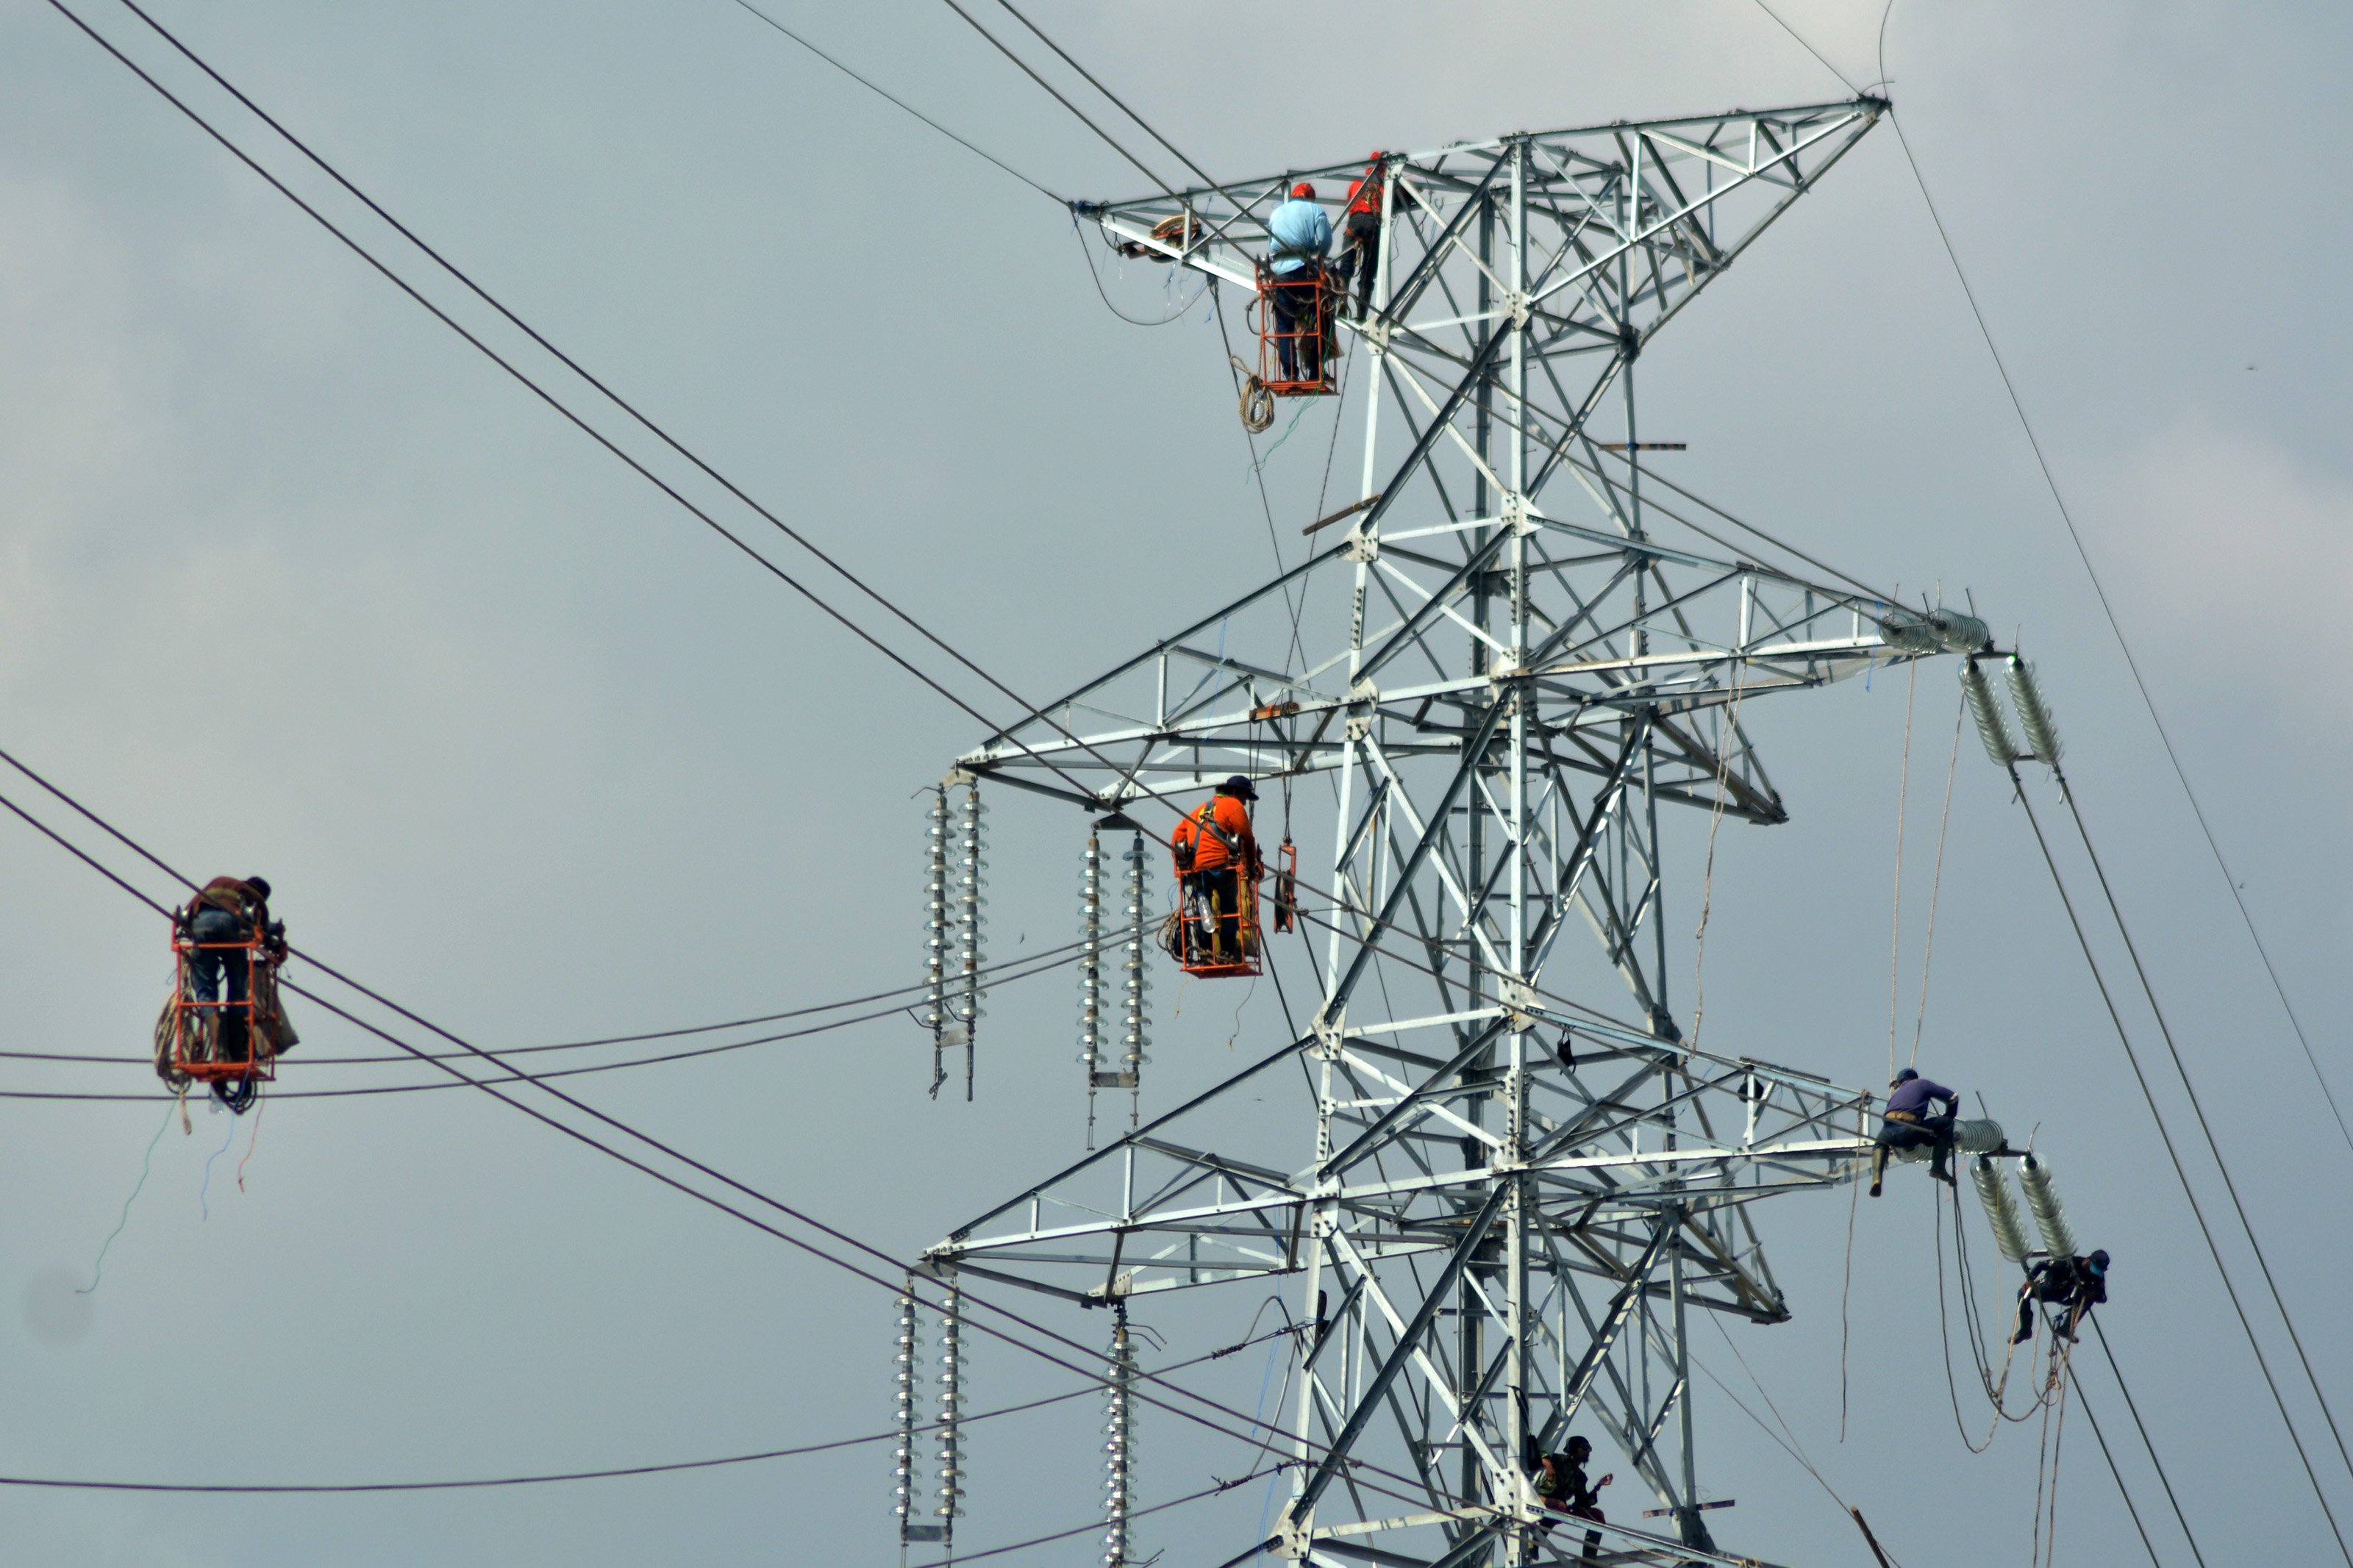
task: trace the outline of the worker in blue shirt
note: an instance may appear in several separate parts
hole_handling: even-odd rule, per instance
[[[1323,315],[1321,302],[1324,262],[1335,237],[1330,219],[1316,201],[1314,184],[1302,181],[1293,188],[1291,198],[1277,207],[1269,218],[1269,271],[1272,279],[1271,293],[1282,374],[1285,381],[1320,379],[1323,354]]]
[[[1955,1184],[1950,1167],[1955,1115],[1957,1110],[1957,1092],[1922,1077],[1915,1068],[1905,1067],[1893,1080],[1874,1152],[1871,1196],[1881,1196],[1884,1168],[1892,1150],[1933,1146],[1932,1177]],[[1940,1102],[1946,1107],[1941,1114],[1933,1113],[1935,1106]]]

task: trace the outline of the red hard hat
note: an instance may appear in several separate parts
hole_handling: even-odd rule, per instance
[[[1313,199],[1316,193],[1312,184],[1303,181],[1294,185],[1291,194],[1294,198]]]

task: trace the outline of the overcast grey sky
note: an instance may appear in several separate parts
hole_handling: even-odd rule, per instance
[[[0,0],[0,742],[202,875],[266,873],[298,940],[486,1044],[512,1046],[774,1011],[903,984],[916,974],[920,807],[973,726],[821,618],[531,398],[325,236],[37,0]],[[909,607],[1027,691],[1072,684],[1268,574],[1266,528],[1213,325],[1145,331],[1106,313],[1066,213],[848,81],[725,0],[321,7],[155,0],[159,18],[522,314]],[[889,1425],[889,1298],[464,1091],[277,1103],[253,1123],[199,1112],[155,1146],[152,1170],[93,1296],[73,1297],[141,1171],[156,1105],[0,1100],[0,1474],[270,1481],[456,1478],[717,1456],[871,1433]],[[2343,1019],[2348,699],[2316,647],[2353,599],[2342,8],[1899,3],[1885,33],[1889,90],[2197,787],[2327,1069],[2353,1090]],[[2162,753],[1976,330],[1892,131],[1883,125],[1662,338],[1643,362],[1646,432],[1688,440],[1677,479],[1871,580],[1974,595],[2042,662],[2071,765],[2235,1172],[2331,1397],[2353,1405],[2337,1195],[2353,1170]],[[1954,792],[1923,1066],[2039,1133],[2088,1243],[2115,1252],[2115,1344],[2211,1561],[2317,1562],[2330,1550],[2017,813],[1971,740]],[[1206,167],[1242,174],[1510,130],[1828,98],[1845,89],[1746,0],[1644,5],[1037,6],[1032,15]],[[0,1490],[11,1561],[143,1565],[892,1562],[887,1447],[650,1480],[392,1498],[186,1499]],[[896,1253],[1080,1146],[1061,975],[991,1002],[979,1104],[924,1100],[923,1036],[895,1020],[702,1061],[578,1080],[580,1093]],[[1846,1335],[1847,1205],[1796,1199],[1768,1216],[1767,1238],[1797,1317],[1732,1336],[1820,1469],[1911,1568],[2013,1559],[2029,1549],[2038,1431],[2008,1427],[1973,1458],[1944,1392],[1926,1184],[1904,1172],[1854,1230]],[[1787,704],[1755,721],[1793,820],[1718,851],[1706,1026],[1752,1054],[1868,1084],[1883,1072],[1904,689],[1898,676]],[[138,1055],[169,974],[154,919],[12,819],[0,825],[0,1048]],[[1136,180],[950,12],[920,0],[772,1],[779,16],[1055,191],[1126,195]],[[1861,1539],[1819,1488],[1711,1386],[1701,1390],[1713,1517],[1727,1547],[1787,1563],[1862,1563]],[[1092,1399],[976,1430],[962,1541],[975,1548],[1085,1521],[1099,1498]],[[1070,940],[1077,838],[1061,816],[1006,801],[995,816],[994,952]],[[1158,1034],[1150,1100],[1168,1104],[1279,1037],[1271,997],[1193,992]],[[1921,672],[1911,757],[1905,995],[1915,984],[1954,710],[1949,666]],[[2064,1443],[2059,1553],[2081,1564],[2143,1561],[2086,1432]],[[1147,1502],[1248,1463],[1242,1446],[1144,1419],[1139,1492]],[[1145,1522],[1170,1564],[1219,1561],[1250,1538],[1257,1488]],[[1857,82],[1879,76],[1876,5],[1789,0],[1778,8]],[[1329,417],[1314,411],[1268,469],[1279,521],[1314,516]],[[1256,1300],[1219,1296],[1154,1312],[1173,1359],[1239,1339]],[[304,1012],[284,1088],[349,1080],[364,1037]],[[976,1349],[973,1403],[983,1407],[1069,1386],[1005,1347]],[[71,1],[208,112],[222,104],[111,0]],[[137,1091],[139,1068],[8,1062],[0,1087]],[[1205,1388],[1248,1406],[1258,1352],[1221,1362]],[[2353,1481],[2302,1402],[2342,1517]],[[1107,280],[1138,310],[1158,300],[1144,273]],[[1092,1561],[1086,1536],[1023,1558]],[[2162,1507],[2145,1464],[2127,1468],[2144,1510]]]

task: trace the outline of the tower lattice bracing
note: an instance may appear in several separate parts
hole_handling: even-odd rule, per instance
[[[1785,808],[1748,735],[1761,700],[1982,639],[1967,617],[1896,608],[1852,578],[1751,540],[1644,464],[1633,389],[1643,348],[1870,129],[1886,106],[1869,100],[1507,137],[1387,160],[1372,310],[1345,327],[1351,427],[1362,427],[1360,507],[1311,534],[1307,559],[955,760],[974,777],[1129,818],[1163,839],[1184,806],[1231,773],[1285,788],[1329,828],[1330,859],[1301,868],[1301,938],[1268,939],[1302,1026],[1221,1087],[976,1217],[927,1256],[975,1280],[1012,1279],[1088,1305],[1238,1281],[1284,1289],[1302,1318],[1281,1457],[1293,1460],[1274,1555],[1326,1563],[1511,1564],[1571,1560],[1582,1535],[1541,1529],[1529,1461],[1579,1429],[1620,1452],[1608,1550],[1629,1563],[1712,1559],[1684,1346],[1693,1314],[1788,1315],[1751,1218],[1759,1199],[1851,1180],[1870,1097],[1691,1032],[1687,953],[1670,975],[1665,841],[1725,818],[1776,824]],[[1358,167],[1341,165],[1082,210],[1113,242],[1250,289],[1271,210],[1295,178],[1345,182]],[[1302,1122],[1279,1143],[1244,1143],[1226,1104],[1302,1083]],[[1678,863],[1677,920],[1697,917],[1697,856]],[[1647,1489],[1664,1522],[1636,1526]]]

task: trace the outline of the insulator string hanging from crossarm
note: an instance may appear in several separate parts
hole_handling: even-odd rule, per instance
[[[962,815],[962,830],[956,867],[958,903],[959,971],[955,1013],[961,1024],[965,1059],[966,1101],[973,1099],[975,1052],[977,1020],[985,1014],[980,999],[980,972],[982,962],[986,878],[983,836],[984,805],[976,780],[967,783]]]
[[[1133,1434],[1132,1391],[1135,1374],[1135,1363],[1125,1301],[1120,1299],[1113,1303],[1113,1332],[1106,1384],[1105,1499],[1107,1521],[1102,1562],[1103,1568],[1127,1568],[1131,1562],[1131,1535]]]
[[[1960,679],[1968,705],[1989,756],[1999,766],[2008,768],[2021,754],[2011,734],[2000,705],[1999,697],[1975,658],[1965,658],[1960,668]]]
[[[2053,1258],[2074,1257],[2078,1243],[2052,1183],[2048,1164],[2029,1152],[2021,1162],[2020,1179],[2029,1210],[2047,1250]]]
[[[946,976],[951,929],[947,867],[949,809],[945,784],[930,790],[932,797],[928,828],[927,900],[925,957],[926,972],[923,1021],[932,1035],[934,1062],[930,1095],[935,1099],[945,1078],[944,1054],[948,1017]]]
[[[918,1443],[922,1340],[913,1278],[898,1301],[898,1329],[894,1361],[896,1437],[893,1503],[902,1550],[912,1540],[929,1539],[929,1532],[915,1534],[921,1504],[918,1499],[916,1475],[920,1461]]]
[[[941,1542],[952,1546],[954,1521],[963,1511],[963,1480],[962,1415],[965,1395],[961,1351],[961,1289],[959,1281],[951,1274],[941,1308],[938,1394],[938,1490],[934,1515],[939,1522]]]
[[[1103,991],[1102,941],[1103,885],[1100,833],[1091,829],[1082,852],[1080,922],[1081,955],[1079,965],[1079,1027],[1080,1060],[1086,1077],[1088,1094],[1088,1148],[1093,1148],[1094,1100],[1100,1065]]]
[[[2030,1250],[2015,1200],[2011,1196],[2000,1170],[1988,1155],[1980,1154],[1972,1161],[1972,1178],[2001,1256],[2011,1263],[2024,1265]]]
[[[1121,1066],[1131,1093],[1131,1131],[1138,1122],[1141,1068],[1148,1060],[1147,1047],[1149,1043],[1146,994],[1152,987],[1146,971],[1148,894],[1148,856],[1143,833],[1136,831],[1125,857],[1128,868],[1124,918],[1127,923],[1123,964],[1124,1006]]]
[[[2052,712],[2028,660],[2013,653],[2006,661],[2007,682],[2032,759],[2054,765],[2062,759],[2063,750]]]

